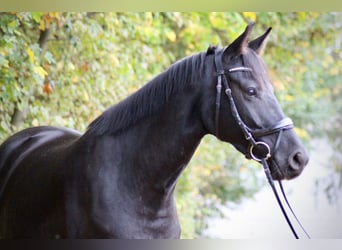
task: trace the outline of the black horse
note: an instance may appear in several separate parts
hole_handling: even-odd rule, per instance
[[[186,166],[203,137],[207,134],[215,135],[218,139],[230,143],[248,157],[257,158],[259,153],[250,149],[250,142],[241,126],[250,131],[259,142],[269,145],[271,155],[268,159],[273,180],[291,179],[299,175],[308,161],[308,157],[300,141],[294,132],[291,120],[285,117],[276,99],[263,62],[259,55],[266,42],[270,29],[265,34],[249,43],[249,39],[253,24],[249,24],[244,32],[231,44],[225,48],[210,47],[207,51],[190,56],[178,61],[139,90],[116,105],[111,107],[91,123],[84,134],[68,129],[46,126],[29,128],[17,133],[5,141],[0,148],[0,238],[179,238],[180,230],[173,194],[178,178]],[[225,92],[231,92],[231,99],[217,88],[222,79],[231,86]]]

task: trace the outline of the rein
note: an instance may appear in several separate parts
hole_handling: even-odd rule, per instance
[[[215,55],[214,60],[216,68],[216,73],[218,77],[216,88],[217,91],[216,96],[215,122],[216,130],[216,136],[219,137],[219,126],[220,108],[222,91],[222,87],[224,87],[224,92],[228,98],[232,114],[234,118],[244,134],[246,140],[250,142],[249,150],[246,154],[246,157],[262,163],[265,174],[275,196],[278,204],[295,238],[299,239],[298,235],[293,226],[279,197],[276,187],[275,187],[267,161],[278,148],[283,131],[294,128],[292,120],[290,118],[286,117],[281,120],[273,126],[265,129],[258,129],[254,130],[248,127],[242,120],[238,111],[232,95],[232,91],[229,85],[226,75],[227,74],[240,71],[251,72],[253,69],[246,67],[237,67],[224,70],[222,63],[222,56],[225,49],[220,50],[215,50]],[[281,192],[286,203],[293,216],[305,234],[310,240],[310,237],[298,219],[289,203],[284,191],[281,181],[278,181]],[[276,141],[272,151],[268,144],[262,141],[258,141],[255,139],[268,135],[273,134],[278,133]]]

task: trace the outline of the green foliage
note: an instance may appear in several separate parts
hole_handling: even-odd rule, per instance
[[[297,132],[306,140],[316,133],[325,132],[317,122],[337,114],[336,110],[332,108],[334,103],[340,106],[341,88],[339,84],[341,77],[341,13],[256,13],[252,12],[236,13],[176,13],[53,13],[34,13],[0,13],[0,142],[16,131],[26,127],[46,124],[69,127],[84,131],[89,123],[108,107],[116,103],[137,89],[176,60],[193,53],[205,50],[210,44],[224,46],[228,44],[242,32],[247,22],[252,20],[258,23],[253,34],[262,34],[270,25],[274,28],[264,57],[277,94],[285,112],[295,120]],[[204,219],[215,211],[215,206],[228,200],[238,202],[244,197],[253,195],[264,182],[259,176],[262,172],[260,167],[246,160],[231,147],[208,136],[202,142],[190,164],[180,179],[177,186],[176,195],[184,238],[192,238],[200,234],[200,229],[205,226]]]

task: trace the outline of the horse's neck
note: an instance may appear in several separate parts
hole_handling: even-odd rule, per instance
[[[155,191],[166,194],[172,192],[178,177],[191,158],[200,141],[204,134],[198,118],[194,117],[189,106],[177,107],[170,105],[172,108],[163,110],[160,115],[156,115],[149,118],[139,124],[130,130],[126,132],[126,138],[122,140],[133,142],[123,154],[127,157],[129,163],[127,167],[131,168],[131,173],[135,173],[139,188],[137,187],[139,191],[146,187],[146,191]],[[133,176],[128,176],[129,180]]]
[[[124,190],[134,198],[138,199],[144,198],[146,203],[155,204],[156,208],[163,205],[159,202],[170,202],[175,185],[178,177],[191,158],[201,139],[205,133],[199,116],[199,112],[194,112],[194,100],[179,95],[173,101],[161,108],[159,112],[138,122],[134,125],[118,134],[101,136],[96,144],[100,145],[104,160],[103,161],[107,168],[108,176],[115,172],[118,184],[122,190]]]

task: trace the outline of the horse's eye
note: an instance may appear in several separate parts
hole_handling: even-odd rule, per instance
[[[250,96],[256,96],[257,92],[255,88],[253,87],[249,87],[247,90],[247,94]]]

